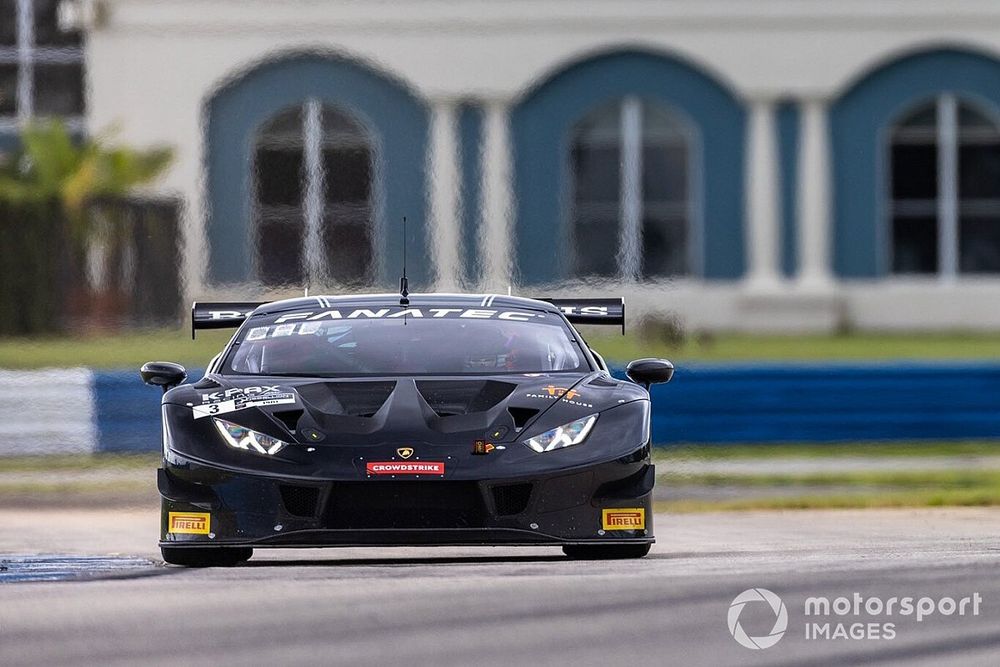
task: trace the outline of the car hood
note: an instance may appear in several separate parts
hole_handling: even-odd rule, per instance
[[[196,384],[177,387],[164,396],[165,403],[190,407],[192,419],[219,417],[256,429],[263,423],[285,439],[322,445],[361,445],[424,442],[435,445],[484,440],[496,443],[513,441],[631,401],[649,399],[646,391],[633,383],[618,380],[603,371],[583,374],[532,374],[465,377],[400,377],[341,379],[207,376]]]

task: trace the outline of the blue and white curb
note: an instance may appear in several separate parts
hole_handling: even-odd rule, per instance
[[[142,384],[136,370],[98,371],[79,368],[29,371],[0,370],[0,456],[88,454],[98,452],[154,452],[161,447],[160,406],[162,391]],[[193,381],[201,376],[201,371],[191,371]]]
[[[0,558],[0,584],[14,583],[126,577],[161,573],[165,571],[148,559],[124,556],[26,555],[27,556],[12,555]]]
[[[33,371],[0,371],[0,456],[23,455],[88,453],[94,451],[98,440],[97,419],[94,396],[94,372],[80,368],[61,368]]]

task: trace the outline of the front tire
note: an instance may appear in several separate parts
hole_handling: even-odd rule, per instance
[[[247,560],[253,555],[253,549],[248,547],[208,547],[204,548],[163,546],[161,550],[162,558],[166,563],[188,567],[231,567]]]
[[[641,558],[647,555],[651,548],[651,544],[593,545],[566,545],[562,547],[564,554],[572,559],[583,560],[603,560],[634,559]]]

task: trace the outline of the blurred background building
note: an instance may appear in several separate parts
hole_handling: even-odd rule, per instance
[[[187,297],[309,286],[330,291],[394,285],[401,262],[400,218],[409,217],[409,274],[421,288],[624,294],[639,310],[676,313],[687,328],[736,330],[989,329],[1000,323],[1000,208],[1000,3],[990,1],[742,0],[391,0],[334,2],[239,0],[0,0],[0,148],[14,145],[18,126],[38,115],[63,115],[74,130],[93,133],[114,125],[132,146],[173,146],[176,159],[157,188],[182,202],[180,237]]]

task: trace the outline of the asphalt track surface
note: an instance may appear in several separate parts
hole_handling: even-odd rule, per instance
[[[1000,511],[991,509],[944,509],[727,513],[656,516],[658,543],[649,557],[638,561],[576,562],[551,549],[371,549],[259,551],[245,567],[191,571],[162,565],[155,557],[155,511],[111,511],[0,510],[0,549],[6,570],[0,571],[0,665],[275,664],[539,665],[708,664],[826,665],[839,663],[996,665],[1000,660]],[[978,615],[932,614],[918,622],[913,615],[803,616],[806,597],[851,598],[855,592],[868,599],[982,596]],[[787,631],[775,646],[762,650],[745,649],[732,638],[726,621],[731,603],[743,590],[761,587],[775,592],[787,606]],[[894,624],[894,639],[805,639],[806,622],[843,623],[849,632],[852,623]],[[761,601],[747,604],[738,620],[750,637],[769,634],[776,614]],[[25,581],[33,568],[55,573],[60,581]]]

